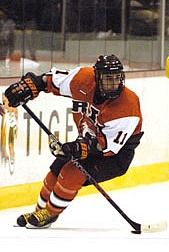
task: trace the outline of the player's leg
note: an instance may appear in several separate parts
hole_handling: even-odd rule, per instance
[[[36,204],[35,212],[36,212],[46,207],[46,203],[48,200],[50,196],[50,194],[53,188],[55,183],[56,183],[57,177],[50,171],[45,178],[43,182],[43,185],[40,192],[38,199],[37,206]],[[34,212],[30,212],[32,213],[27,213],[20,215],[17,219],[17,225],[20,226],[26,226],[28,219]]]
[[[62,212],[66,209],[77,194],[79,190],[83,185],[86,180],[86,177],[81,172],[78,168],[76,168],[72,162],[69,162],[64,165],[59,174],[56,182],[54,186],[53,190],[50,195],[50,197],[46,204],[46,208],[32,214],[28,219],[29,224],[30,224],[35,227],[45,227],[54,222]]]
[[[49,199],[50,195],[57,180],[58,175],[63,165],[64,165],[67,160],[66,160],[62,157],[58,155],[58,156],[54,161],[50,167],[51,171],[47,174],[43,182],[43,185],[40,192],[35,210],[36,212],[46,207],[46,204]],[[22,227],[27,225],[28,219],[31,215],[34,212],[23,214],[17,218],[17,225],[22,226]]]

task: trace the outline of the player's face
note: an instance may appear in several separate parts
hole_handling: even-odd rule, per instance
[[[121,75],[119,74],[102,74],[101,78],[102,80],[102,89],[105,91],[114,91],[118,89],[120,83]]]

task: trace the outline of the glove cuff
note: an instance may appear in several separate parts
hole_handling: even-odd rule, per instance
[[[33,85],[35,86],[39,94],[40,91],[45,91],[47,87],[47,83],[45,82],[43,78],[45,74],[38,76],[37,76],[33,73],[32,72],[28,72],[25,76],[23,76],[21,80],[25,82],[28,86]],[[32,89],[34,88],[30,87],[31,90],[34,90]]]
[[[51,92],[55,95],[60,95],[59,91],[60,90],[53,85],[52,77],[52,73],[47,73],[49,74],[46,74],[44,78],[46,79],[46,84],[47,86],[45,92],[49,93],[50,92]]]

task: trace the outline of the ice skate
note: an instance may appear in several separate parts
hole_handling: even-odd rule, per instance
[[[50,213],[49,213],[47,209],[43,209],[37,212],[32,213],[28,218],[28,221],[26,225],[26,228],[31,229],[36,228],[34,229],[39,228],[46,228],[50,227],[52,223],[56,221],[58,217],[58,215],[54,215]]]
[[[34,213],[32,212],[30,213],[28,213],[21,215],[17,218],[17,222],[16,226],[25,227],[28,222],[28,218]]]

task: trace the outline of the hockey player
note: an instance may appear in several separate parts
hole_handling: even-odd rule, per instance
[[[70,159],[71,156],[78,159],[79,162],[86,170],[98,183],[104,181],[120,176],[126,173],[134,157],[135,149],[139,144],[143,133],[141,130],[142,126],[142,116],[140,108],[140,104],[138,96],[132,91],[125,87],[125,74],[123,70],[123,66],[118,57],[112,54],[108,56],[100,56],[93,67],[78,67],[69,71],[52,68],[51,72],[38,76],[30,72],[23,76],[20,82],[13,84],[6,89],[5,94],[9,102],[9,106],[16,107],[23,103],[36,98],[41,91],[52,92],[55,96],[60,95],[72,98],[72,111],[74,120],[78,130],[78,136],[76,140],[72,142],[64,143],[61,148],[56,142],[51,142],[50,147],[51,151],[56,157],[55,161],[50,165],[50,170],[46,176],[37,202],[36,211],[24,214],[18,217],[17,222],[18,226],[32,226],[36,228],[40,228],[47,227],[57,220],[58,216],[66,209],[82,187],[90,184],[83,173],[74,165]]]

